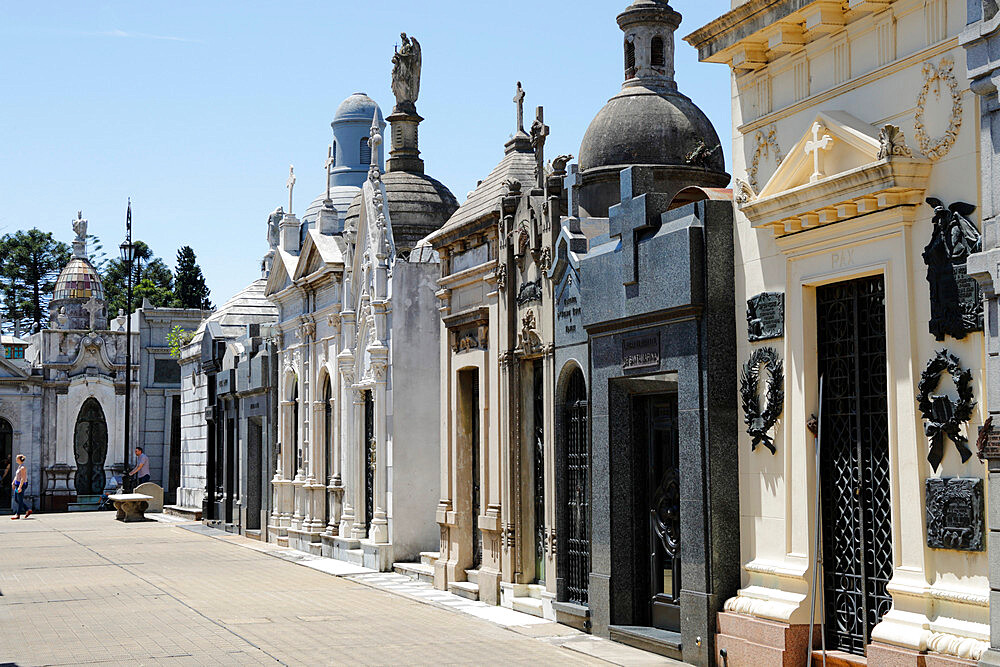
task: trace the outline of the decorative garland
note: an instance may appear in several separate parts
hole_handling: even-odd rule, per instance
[[[776,451],[772,437],[767,433],[775,424],[783,409],[784,392],[783,385],[783,366],[776,350],[770,347],[764,347],[754,350],[742,371],[740,391],[748,434],[752,437],[752,451],[762,442],[774,455]],[[767,368],[769,376],[766,391],[766,407],[761,410],[758,392],[759,376],[761,367]]]
[[[962,124],[962,104],[960,88],[953,72],[954,62],[950,57],[944,57],[936,68],[932,62],[924,62],[923,67],[924,82],[918,96],[914,124],[916,139],[924,155],[931,160],[936,160],[945,156],[955,142]],[[947,85],[952,99],[952,107],[948,128],[943,136],[930,139],[924,125],[924,115],[926,104],[926,99],[931,87],[936,82],[936,92],[940,97],[942,84]]]
[[[773,150],[776,167],[781,165],[783,158],[776,136],[776,126],[772,124],[765,135],[763,130],[758,130],[755,136],[755,149],[751,159],[751,164],[747,171],[749,185],[755,191],[759,190],[758,177],[759,168],[762,155],[770,155]]]
[[[955,443],[964,464],[972,455],[967,438],[959,433],[960,424],[968,422],[976,405],[973,393],[971,371],[962,368],[960,360],[946,350],[940,350],[928,363],[918,384],[918,407],[925,422],[924,431],[930,442],[928,460],[935,471],[939,468],[943,455],[944,440],[945,435]],[[956,386],[958,397],[957,404],[948,396],[931,394],[939,385],[940,375],[944,371],[948,372]]]

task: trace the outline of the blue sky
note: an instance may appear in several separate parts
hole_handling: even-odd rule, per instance
[[[387,114],[391,108],[390,57],[401,30],[418,38],[423,48],[423,75],[418,109],[422,116],[421,148],[428,172],[446,184],[461,201],[498,161],[515,122],[512,100],[516,80],[524,83],[528,116],[541,104],[551,131],[546,154],[576,153],[589,121],[622,84],[621,33],[614,20],[629,0],[538,0],[532,3],[501,3],[449,0],[358,2],[212,2],[179,0],[172,2],[7,2],[0,4],[0,79],[4,92],[0,113],[0,232],[37,226],[68,242],[72,237],[70,221],[81,208],[95,233],[112,249],[122,240],[126,199],[132,196],[135,233],[172,266],[178,246],[194,247],[217,306],[259,275],[267,213],[288,200],[285,185],[290,162],[296,166],[295,208],[298,213],[324,188],[326,148],[332,136],[329,124],[340,101],[354,91],[368,92]],[[677,83],[713,120],[730,161],[730,76],[725,66],[698,63],[694,50],[679,38],[728,10],[729,2],[674,0],[673,6],[685,16],[677,36]]]

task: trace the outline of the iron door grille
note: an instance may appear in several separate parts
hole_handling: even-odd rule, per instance
[[[590,559],[589,514],[589,481],[588,406],[585,381],[582,373],[578,368],[571,376],[567,393],[565,421],[566,430],[567,464],[568,521],[566,590],[569,602],[587,606],[589,601],[588,595]]]
[[[888,435],[884,278],[878,276],[817,287],[819,372],[825,376],[822,415],[821,490],[822,494],[824,587],[827,642],[830,647],[863,656],[873,628],[892,605],[886,586],[893,573]]]
[[[376,460],[375,455],[376,441],[374,433],[374,403],[371,391],[364,391],[364,443],[363,441],[365,468],[365,506],[364,510],[366,531],[370,531],[371,524],[374,513],[374,495]]]
[[[535,578],[537,582],[544,583],[545,577],[545,549],[546,537],[545,514],[544,463],[544,416],[543,367],[540,360],[535,360],[532,365],[533,383],[533,489],[535,548]]]

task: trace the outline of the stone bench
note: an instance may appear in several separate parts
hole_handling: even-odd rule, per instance
[[[113,503],[117,511],[116,519],[125,522],[130,522],[145,521],[144,513],[149,507],[149,502],[154,500],[152,496],[136,493],[129,494],[118,494],[110,495],[109,498]]]

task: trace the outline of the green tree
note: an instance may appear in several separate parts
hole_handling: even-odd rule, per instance
[[[52,234],[35,228],[29,230],[10,233],[0,237],[0,281],[3,294],[4,320],[12,332],[16,328],[20,334],[21,325],[27,321],[37,331],[48,318],[48,305],[59,273],[71,257],[69,245],[53,239]]]
[[[202,271],[197,263],[195,252],[190,246],[183,246],[178,250],[175,271],[175,299],[173,304],[177,307],[188,308],[211,309],[210,292],[206,284]]]
[[[169,268],[161,259],[156,257],[147,244],[138,240],[134,242],[136,247],[132,273],[133,296],[132,305],[133,312],[141,306],[145,297],[152,305],[158,307],[169,306],[174,302],[173,276]],[[119,311],[125,312],[127,304],[127,285],[128,271],[126,263],[119,257],[107,261],[102,277],[109,317],[115,318]]]

